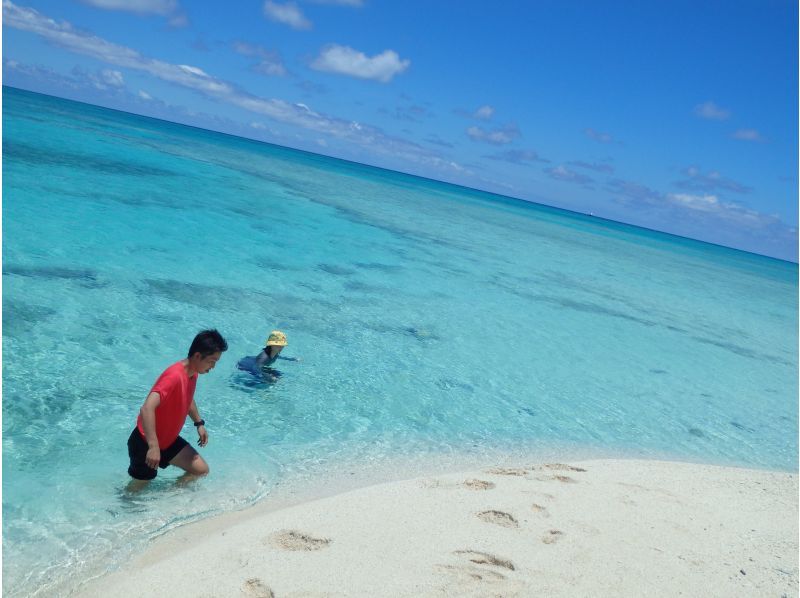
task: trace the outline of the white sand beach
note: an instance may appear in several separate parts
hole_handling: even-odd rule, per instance
[[[77,595],[88,597],[128,596],[201,597],[322,597],[647,596],[792,597],[798,594],[798,480],[795,474],[671,462],[632,460],[591,460],[561,464],[528,464],[433,476],[376,485],[275,510],[269,499],[250,509],[185,526],[156,539],[146,551],[124,568],[89,583]]]

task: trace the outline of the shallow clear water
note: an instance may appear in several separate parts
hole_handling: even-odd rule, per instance
[[[518,450],[649,456],[797,471],[797,265],[377,169],[25,92],[3,88],[3,590],[9,595],[62,592],[76,579],[115,563],[155,533],[206,514],[240,507],[268,494],[277,482],[343,461],[388,463],[402,457]],[[213,474],[187,489],[174,485],[178,473],[167,469],[143,495],[126,493],[126,440],[144,397],[160,371],[184,355],[196,331],[217,326],[231,346],[214,371],[199,380],[196,398],[212,439],[204,452]],[[282,375],[274,385],[259,384],[234,366],[238,358],[256,352],[272,328],[284,329],[291,343],[284,353],[302,360],[277,362]]]

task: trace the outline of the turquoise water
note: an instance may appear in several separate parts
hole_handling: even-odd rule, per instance
[[[404,456],[473,454],[518,449],[668,458],[797,471],[797,265],[355,164],[35,94],[3,88],[3,590],[8,596],[66,592],[74,580],[122,560],[149,537],[184,521],[251,503],[265,496],[281,480],[338,462],[387,462]],[[214,371],[200,379],[196,398],[212,439],[204,452],[213,474],[187,489],[176,485],[177,472],[168,470],[141,496],[126,493],[127,438],[148,388],[164,368],[184,355],[195,332],[217,326],[231,346]],[[273,385],[258,384],[234,367],[238,357],[255,353],[272,328],[284,329],[291,343],[284,353],[302,360],[277,364],[283,376]]]

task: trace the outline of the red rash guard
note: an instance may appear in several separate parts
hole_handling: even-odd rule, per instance
[[[153,386],[150,392],[158,392],[160,399],[160,405],[155,409],[156,433],[160,450],[170,446],[177,438],[184,424],[193,400],[197,379],[197,375],[190,379],[181,360],[169,367],[162,373]],[[146,441],[141,413],[137,419],[137,427],[142,436]]]

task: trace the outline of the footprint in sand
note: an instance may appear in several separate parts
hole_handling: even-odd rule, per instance
[[[465,566],[441,565],[437,565],[437,568],[444,570],[460,577],[475,581],[496,581],[505,580],[506,576],[499,572],[488,569],[482,569],[473,565]]]
[[[493,488],[496,486],[493,482],[476,479],[467,479],[463,484],[463,486],[469,489],[474,490],[488,490]]]
[[[245,581],[242,587],[242,591],[246,596],[254,598],[274,598],[274,593],[263,581],[258,578],[250,578]]]
[[[547,508],[541,505],[534,503],[533,503],[531,507],[531,509],[535,512],[540,514],[544,517],[549,517],[549,513],[547,510]]]
[[[453,552],[458,555],[464,555],[470,562],[481,565],[481,564],[490,565],[497,567],[504,568],[508,570],[515,571],[515,566],[510,560],[502,559],[491,554],[477,551],[467,550],[461,550]]]
[[[495,510],[489,510],[476,514],[480,519],[486,522],[495,524],[509,528],[518,528],[519,526],[518,522],[511,514]]]
[[[558,463],[549,463],[541,466],[544,469],[565,471],[578,472],[582,473],[588,471],[582,468],[566,464]]]
[[[564,475],[553,475],[551,476],[537,476],[535,480],[542,481],[556,481],[569,484],[578,483],[574,478]]]
[[[519,468],[506,468],[498,467],[487,470],[486,469],[486,473],[495,475],[518,476],[526,476],[527,470]]]
[[[531,595],[529,592],[525,593],[525,584],[511,575],[516,569],[515,565],[510,561],[488,553],[472,550],[459,550],[452,553],[458,557],[461,562],[457,564],[436,565],[436,568],[448,574],[448,581],[441,589],[441,595],[456,596],[467,598],[480,598],[505,596],[509,598],[515,596]]]
[[[576,483],[578,482],[574,479],[568,476],[562,475],[555,475],[553,479],[563,483]]]
[[[550,529],[547,533],[542,539],[542,542],[546,544],[552,544],[556,542],[564,535],[562,531],[554,529]]]
[[[270,536],[269,540],[272,545],[283,550],[296,551],[313,551],[325,548],[331,543],[331,540],[326,538],[316,538],[298,531],[290,530],[278,532]]]

